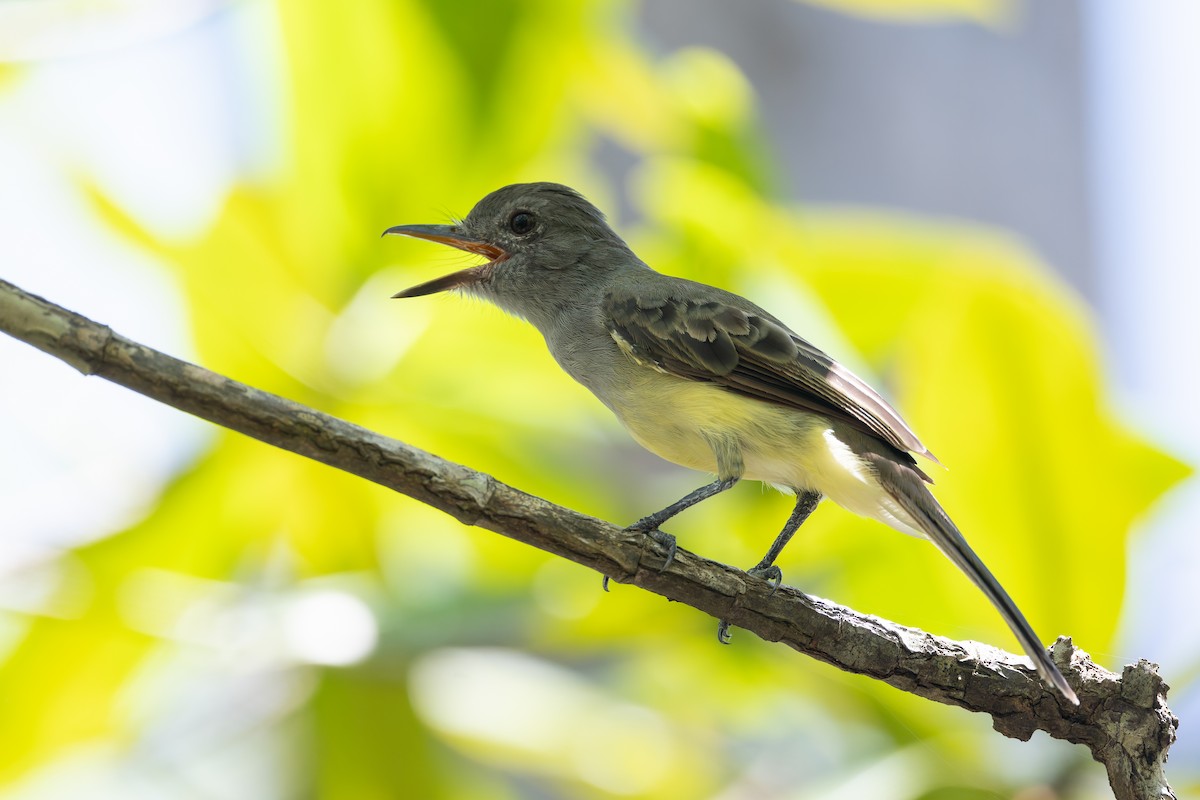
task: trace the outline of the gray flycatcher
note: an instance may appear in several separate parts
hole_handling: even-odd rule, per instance
[[[660,274],[641,261],[607,223],[603,214],[576,191],[553,182],[509,185],[484,197],[458,225],[400,225],[384,232],[435,241],[481,255],[488,261],[400,292],[394,297],[413,297],[453,289],[476,295],[535,325],[558,364],[606,405],[643,447],[672,462],[716,475],[716,480],[630,527],[653,536],[666,550],[666,568],[675,550],[674,539],[658,528],[684,509],[729,488],[744,476],[796,493],[795,509],[763,560],[749,572],[778,584],[782,575],[774,562],[784,546],[824,496],[854,513],[876,519],[904,533],[930,539],[993,602],[1043,678],[1074,704],[1078,699],[1018,608],[926,488],[932,482],[911,454],[936,460],[896,411],[864,382],[749,300],[712,286]],[[722,621],[718,636],[725,642],[729,625]]]

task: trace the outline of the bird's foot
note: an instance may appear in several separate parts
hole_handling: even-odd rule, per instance
[[[665,552],[664,564],[659,568],[659,572],[665,572],[673,562],[678,548],[676,537],[657,529],[653,516],[642,519],[627,527],[626,531],[644,533]],[[609,588],[610,576],[604,575],[602,582],[602,589],[607,592]]]
[[[766,580],[771,586],[771,594],[775,594],[782,582],[782,572],[778,566],[774,565],[761,565],[761,564],[748,570],[748,574]]]
[[[751,575],[766,580],[771,586],[771,595],[777,591],[782,581],[782,572],[778,566],[771,564],[760,564],[746,571]],[[722,644],[729,644],[731,640],[731,635],[730,631],[731,625],[727,620],[719,620],[717,635],[718,641]]]
[[[654,529],[648,532],[648,536],[665,552],[665,559],[663,565],[660,567],[659,572],[665,572],[673,562],[677,551],[677,541],[675,536],[668,534],[657,529]]]

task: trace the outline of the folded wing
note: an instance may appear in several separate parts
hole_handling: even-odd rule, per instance
[[[893,446],[900,453],[915,453],[937,461],[896,411],[861,379],[768,315],[715,299],[684,299],[668,295],[648,296],[618,289],[607,295],[603,308],[609,333],[636,362],[686,379],[715,383],[739,394],[838,419]]]

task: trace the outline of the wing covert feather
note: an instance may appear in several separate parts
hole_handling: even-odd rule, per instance
[[[898,413],[863,381],[768,314],[752,306],[746,308],[716,299],[686,299],[669,295],[647,296],[620,289],[610,292],[603,305],[608,330],[637,362],[683,378],[710,382],[751,397],[836,418],[884,441],[901,452],[913,452],[936,460]]]

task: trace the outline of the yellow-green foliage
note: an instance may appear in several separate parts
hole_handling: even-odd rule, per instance
[[[699,48],[652,57],[630,37],[625,3],[360,0],[348,3],[280,2],[287,75],[284,168],[274,179],[235,186],[213,227],[189,243],[155,241],[97,192],[96,208],[113,227],[162,256],[184,286],[198,360],[206,366],[481,469],[523,489],[620,523],[659,508],[705,479],[642,455],[591,397],[559,372],[533,330],[480,304],[449,297],[390,301],[390,293],[468,262],[463,255],[378,235],[389,224],[443,221],[501,184],[533,179],[570,183],[613,212],[627,195],[645,222],[614,221],[644,258],[661,271],[719,284],[754,298],[885,390],[949,470],[932,469],[938,496],[1044,637],[1069,634],[1094,654],[1108,652],[1122,602],[1127,533],[1183,470],[1133,435],[1111,413],[1089,312],[1018,243],[995,231],[880,212],[797,208],[779,201],[750,86],[724,55]],[[785,742],[807,741],[824,778],[852,773],[890,754],[914,793],[987,781],[1000,792],[1014,776],[986,758],[987,721],[922,702],[741,635],[730,649],[715,644],[715,621],[625,586],[602,595],[598,576],[483,531],[467,529],[409,499],[223,431],[137,526],[71,555],[92,593],[82,617],[34,620],[1,669],[0,778],[9,781],[96,742],[133,757],[171,714],[171,698],[146,687],[181,662],[203,664],[174,690],[181,695],[256,669],[242,650],[179,644],[137,623],[139,603],[159,603],[147,576],[165,576],[247,609],[330,580],[363,596],[383,625],[380,650],[366,663],[346,668],[292,667],[300,698],[270,729],[282,742],[285,783],[307,797],[520,797],[531,784],[553,796],[706,797],[751,774],[756,759]],[[1012,649],[1016,644],[986,601],[931,546],[823,506],[780,561],[789,584],[900,622]],[[517,740],[448,723],[429,704],[439,667],[470,651],[503,659],[526,653],[565,668],[545,689],[574,699],[558,708],[528,707],[508,728],[543,725],[543,735]],[[754,563],[786,517],[787,499],[743,485],[673,523],[682,547],[745,566]],[[596,171],[589,154],[606,139],[631,152],[635,166],[628,186]],[[202,612],[187,592],[151,611],[167,631]]]

